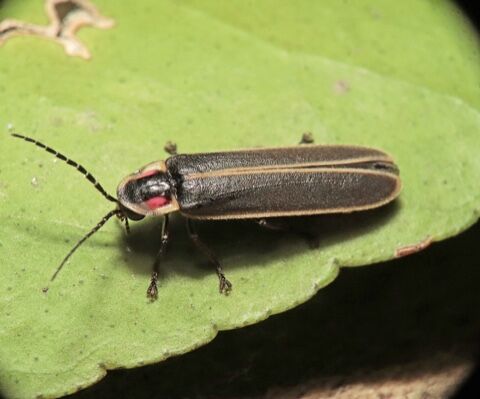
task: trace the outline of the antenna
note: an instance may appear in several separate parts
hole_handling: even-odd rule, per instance
[[[65,162],[69,165],[73,167],[91,182],[98,191],[108,200],[119,204],[119,201],[114,197],[107,193],[106,191],[93,175],[89,172],[81,165],[52,148],[32,138],[15,133],[11,133],[12,136],[34,144],[52,154],[57,158]],[[117,208],[107,213],[91,230],[78,241],[68,253],[57,268],[50,281],[53,281],[69,259],[80,246],[90,237],[94,234],[113,216],[117,216],[122,221],[124,222],[128,233],[129,229],[128,220],[120,208]]]
[[[111,217],[115,215],[119,216],[123,214],[120,209],[114,209],[106,214],[97,224],[97,225],[90,230],[81,240],[79,240],[62,261],[51,278],[51,281],[53,281],[61,270],[68,260],[73,254],[86,240],[100,229]]]
[[[118,203],[118,200],[114,197],[106,192],[106,191],[93,175],[89,172],[80,164],[67,157],[61,153],[50,147],[32,138],[16,133],[10,134],[14,137],[22,139],[35,145],[43,149],[52,154],[57,158],[65,162],[69,165],[73,167],[78,171],[91,182],[98,191],[108,200],[113,202]]]

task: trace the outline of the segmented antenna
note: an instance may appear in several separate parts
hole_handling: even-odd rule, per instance
[[[95,233],[114,215],[121,216],[123,215],[121,209],[114,209],[108,213],[98,222],[96,226],[89,231],[82,239],[78,241],[76,245],[73,247],[62,261],[55,272],[51,277],[51,281],[53,281],[61,270],[68,260],[79,247],[91,236]]]
[[[106,191],[93,175],[89,172],[81,165],[52,148],[36,140],[26,136],[15,133],[10,134],[14,137],[22,139],[28,142],[32,143],[41,148],[52,154],[57,158],[65,162],[69,165],[75,168],[85,177],[86,177],[88,181],[92,183],[97,190],[108,200],[113,202],[118,203],[117,199],[106,192]]]

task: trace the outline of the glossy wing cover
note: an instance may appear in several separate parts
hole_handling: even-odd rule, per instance
[[[355,146],[343,146],[304,145],[293,147],[197,154],[183,154],[170,157],[166,162],[167,168],[177,185],[175,188],[181,213],[191,218],[204,219],[238,219],[306,215],[329,213],[343,213],[374,208],[392,201],[400,192],[401,186],[397,168],[390,157],[383,152],[375,149]]]

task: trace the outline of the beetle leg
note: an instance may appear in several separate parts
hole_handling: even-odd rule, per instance
[[[313,134],[310,132],[306,132],[302,134],[302,137],[299,143],[300,144],[310,144],[314,143],[314,141]]]
[[[130,229],[128,219],[122,212],[118,212],[120,213],[117,213],[117,216],[120,221],[120,222],[125,224],[125,227],[127,235],[130,233]]]
[[[291,232],[291,228],[284,223],[275,223],[271,220],[264,218],[256,220],[256,223],[263,228],[274,231]]]
[[[167,142],[164,147],[164,149],[168,154],[172,155],[176,155],[177,153],[177,144],[171,141],[167,141]]]
[[[187,228],[188,233],[195,245],[209,260],[215,267],[219,281],[219,292],[228,295],[232,288],[232,285],[228,279],[224,276],[223,269],[219,261],[216,256],[200,239],[193,226],[192,220],[187,218],[186,220]]]
[[[304,238],[308,243],[311,248],[317,248],[319,245],[319,241],[318,236],[311,232],[303,230],[297,229],[287,222],[282,221],[278,219],[269,219],[263,218],[255,221],[262,227],[269,230],[296,234]]]
[[[158,298],[158,290],[157,286],[158,276],[159,272],[160,260],[165,252],[169,237],[169,231],[168,227],[169,223],[168,215],[164,215],[163,223],[162,225],[161,242],[159,250],[156,256],[151,277],[151,281],[149,286],[147,290],[147,297],[152,301]]]

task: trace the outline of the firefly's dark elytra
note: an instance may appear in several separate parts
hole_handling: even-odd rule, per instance
[[[218,260],[214,254],[199,238],[193,226],[192,220],[259,219],[264,220],[269,218],[355,212],[376,208],[389,203],[397,197],[401,189],[399,171],[391,157],[382,151],[373,148],[345,145],[299,145],[290,147],[270,148],[194,154],[175,154],[176,147],[169,145],[172,155],[164,161],[152,162],[122,180],[118,186],[116,198],[107,193],[97,180],[81,165],[40,142],[19,134],[12,135],[33,143],[74,167],[90,181],[108,200],[116,203],[116,208],[103,217],[99,223],[76,244],[61,263],[54,275],[53,279],[76,249],[107,222],[112,216],[116,216],[126,223],[128,230],[128,220],[139,220],[152,215],[163,216],[161,241],[147,294],[152,300],[158,296],[157,281],[160,261],[168,241],[168,215],[173,212],[180,212],[186,219],[188,232],[193,241],[215,267],[218,275],[220,292],[228,293],[232,286],[225,276]]]

